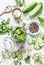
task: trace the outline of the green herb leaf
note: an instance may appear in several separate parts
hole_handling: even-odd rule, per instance
[[[26,64],[27,63],[30,62],[30,56],[27,56],[25,59]]]
[[[40,17],[38,17],[38,19],[41,25],[44,25],[44,18]]]

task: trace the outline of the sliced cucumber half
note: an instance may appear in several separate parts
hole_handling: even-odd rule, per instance
[[[31,11],[29,13],[29,17],[32,18],[36,16],[41,12],[43,5],[41,2],[37,4],[35,8]]]

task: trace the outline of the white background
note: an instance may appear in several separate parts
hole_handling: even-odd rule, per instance
[[[15,5],[15,0],[0,0],[0,13],[3,12],[3,11],[7,5],[11,5],[11,6]],[[8,14],[5,14],[2,16],[0,18],[5,19],[10,18],[11,20],[11,22],[10,23],[15,26],[17,25],[15,25],[16,23],[12,15],[12,13]],[[4,60],[0,65],[11,65],[11,64],[13,60],[11,59],[9,60]],[[37,1],[38,3],[38,1],[43,3],[44,6],[44,1],[44,0],[26,0],[26,4],[28,5],[30,3],[34,1]],[[4,37],[7,35],[3,34],[5,35],[0,35],[0,46],[3,46],[3,43]],[[32,55],[34,52],[41,52],[44,56],[44,46],[43,48],[37,51],[35,50],[32,51]],[[33,20],[34,22],[34,20],[37,21],[38,21],[37,18],[37,17],[31,20],[29,19],[30,20],[26,20],[24,21],[28,23]],[[43,8],[43,12],[42,10],[41,16],[44,17],[44,7]],[[40,25],[41,32],[44,32],[44,27],[41,27]],[[29,64],[26,64],[23,60],[22,62],[23,64],[21,65],[29,65]],[[31,61],[31,64],[30,65],[32,64],[33,65],[34,65],[33,61]],[[27,16],[24,18],[27,19]]]

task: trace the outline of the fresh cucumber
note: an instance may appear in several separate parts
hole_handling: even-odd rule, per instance
[[[29,13],[29,17],[32,18],[36,16],[41,12],[43,5],[41,2],[37,4],[35,8],[31,11]]]
[[[29,37],[28,42],[29,45],[32,44],[32,39],[30,38]]]
[[[38,43],[41,43],[39,44],[43,43],[43,40],[41,38],[38,38]]]
[[[22,54],[21,54],[16,57],[20,60],[22,59]]]
[[[40,47],[44,46],[44,42],[40,37],[38,40],[38,44]]]
[[[13,52],[12,54],[12,58],[15,58],[16,56],[16,52]]]
[[[26,13],[32,10],[37,4],[37,2],[32,2],[32,3],[24,7],[22,10],[23,13]]]
[[[44,43],[40,43],[42,44],[39,43],[39,45],[40,47],[44,46]]]
[[[40,47],[38,43],[38,41],[34,46],[35,49],[38,50],[40,49]]]
[[[20,55],[22,53],[20,51],[16,51],[16,56]]]
[[[37,41],[37,39],[36,38],[32,38],[32,42],[34,45]]]

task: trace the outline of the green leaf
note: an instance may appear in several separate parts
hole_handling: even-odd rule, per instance
[[[24,59],[27,64],[30,60],[30,56],[28,56]]]
[[[38,19],[41,25],[44,25],[44,18],[40,17],[38,17]]]

